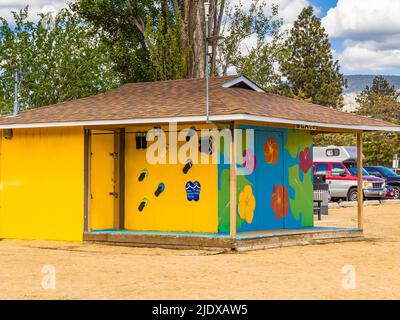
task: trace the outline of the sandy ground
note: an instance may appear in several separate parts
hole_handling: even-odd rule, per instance
[[[365,208],[365,234],[369,240],[362,242],[342,243],[273,249],[235,254],[200,251],[190,251],[86,245],[55,242],[6,240],[0,241],[0,299],[191,299],[400,299],[400,205],[385,205]],[[355,208],[333,210],[319,225],[355,227]],[[54,266],[56,273],[56,289],[42,289],[43,274],[41,269],[47,265]]]

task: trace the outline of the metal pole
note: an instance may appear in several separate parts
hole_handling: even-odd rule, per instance
[[[206,100],[206,123],[210,123],[209,116],[209,65],[208,67],[209,61],[208,49],[209,43],[208,45],[209,29],[209,24],[208,26],[209,18],[209,8],[210,4],[207,0],[204,5],[205,5],[205,70]]]
[[[363,134],[364,133],[361,132],[357,133],[357,175],[358,205],[358,214],[357,218],[358,224],[358,229],[363,229]]]

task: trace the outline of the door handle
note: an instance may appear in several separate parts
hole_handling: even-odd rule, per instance
[[[113,198],[118,198],[118,193],[116,192],[110,192],[109,195],[115,197]]]

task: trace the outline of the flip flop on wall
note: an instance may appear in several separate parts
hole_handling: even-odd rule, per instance
[[[138,208],[139,212],[142,212],[147,205],[148,203],[148,199],[144,198],[141,202]]]
[[[143,169],[140,174],[138,180],[140,182],[142,182],[148,175],[148,171],[147,169]]]
[[[187,174],[190,169],[191,169],[193,165],[193,161],[190,159],[188,159],[183,169],[183,173],[186,174]]]
[[[164,193],[165,187],[164,183],[160,183],[154,194],[155,194],[156,197],[158,197],[163,191]]]
[[[199,201],[200,197],[201,185],[198,181],[192,182],[193,181],[189,181],[186,183],[185,190],[186,188],[187,200],[190,201]]]

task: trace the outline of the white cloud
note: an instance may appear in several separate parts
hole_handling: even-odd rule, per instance
[[[385,70],[400,69],[400,49],[386,50],[381,50],[377,47],[373,47],[362,42],[356,42],[344,48],[343,52],[338,56],[345,72],[355,73],[356,72],[369,73],[367,72],[378,73],[385,72]]]
[[[337,38],[342,40],[343,51],[336,54],[345,73],[382,73],[393,72],[393,70],[400,70],[400,21],[399,17],[400,9],[400,0],[338,0],[337,6],[329,10],[326,16],[321,20],[331,39]]]
[[[29,5],[29,11],[31,19],[36,19],[38,14],[42,13],[55,12],[66,6],[66,4],[69,0],[12,0],[1,0],[0,5],[0,17],[4,18],[9,21],[13,20],[12,19],[12,15],[11,11],[18,11],[28,5]]]
[[[330,9],[322,21],[324,26],[331,37],[350,38],[363,38],[374,37],[384,35],[400,33],[400,21],[399,17],[400,9],[400,0],[339,0],[335,8]]]
[[[284,28],[287,29],[291,28],[294,22],[304,7],[306,7],[310,5],[310,1],[306,0],[276,0],[272,2],[276,4],[279,6],[279,15],[283,20],[284,24]]]

